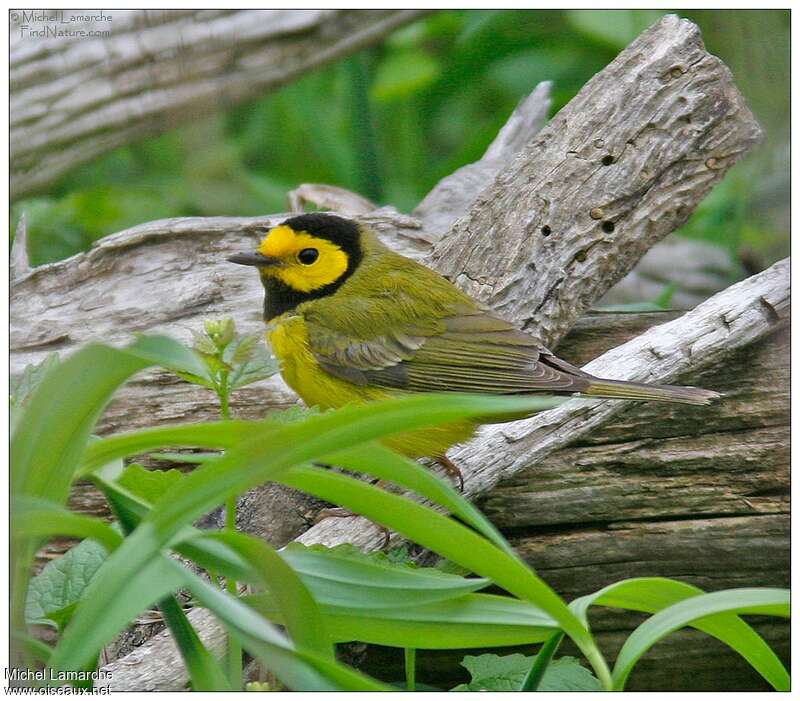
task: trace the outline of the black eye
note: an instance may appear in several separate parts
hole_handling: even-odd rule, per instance
[[[307,265],[313,264],[319,257],[319,253],[317,249],[313,248],[307,248],[300,251],[298,255],[298,259],[302,264]]]

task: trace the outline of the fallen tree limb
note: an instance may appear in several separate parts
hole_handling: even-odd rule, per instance
[[[84,29],[109,32],[108,36],[41,38],[30,33],[54,22],[33,19],[40,11],[15,11],[11,37],[11,195],[16,199],[40,192],[71,169],[120,146],[163,132],[197,116],[270,92],[306,72],[375,43],[400,26],[425,14],[419,10],[118,10],[99,13],[107,20],[98,20]]]
[[[707,368],[738,349],[749,345],[787,324],[789,317],[789,264],[787,258],[762,273],[730,287],[679,318],[653,328],[619,347],[612,349],[583,367],[586,371],[599,376],[624,380],[669,383],[682,376]],[[554,451],[589,435],[630,406],[625,401],[575,399],[558,408],[523,421],[484,427],[474,441],[451,450],[450,456],[461,469],[465,481],[464,494],[471,498],[487,493],[501,480],[528,466],[536,464]],[[308,544],[316,543],[332,546],[345,541],[364,549],[375,549],[383,543],[383,535],[379,528],[363,519],[358,523],[328,518],[297,539]],[[713,407],[692,409],[699,415],[717,410]]]
[[[650,247],[684,222],[713,185],[761,136],[761,131],[733,83],[731,73],[721,61],[706,52],[697,26],[670,14],[642,34],[579,92],[484,190],[468,212],[436,246],[430,258],[431,265],[506,318],[517,322],[547,345],[555,343],[572,323],[635,265]]]

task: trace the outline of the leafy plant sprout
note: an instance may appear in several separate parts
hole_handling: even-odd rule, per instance
[[[221,419],[230,420],[230,395],[235,390],[271,376],[277,371],[277,364],[268,352],[260,334],[241,336],[236,335],[235,322],[231,317],[218,320],[205,320],[203,332],[194,332],[193,350],[201,359],[206,370],[203,376],[188,372],[178,372],[179,376],[192,383],[207,387],[215,392],[219,399]],[[241,649],[235,638],[231,637],[228,642],[228,675],[233,688],[241,688]],[[225,528],[231,531],[236,531],[237,495],[232,495],[225,503]],[[238,586],[235,580],[228,578],[226,582],[226,590],[236,596]]]

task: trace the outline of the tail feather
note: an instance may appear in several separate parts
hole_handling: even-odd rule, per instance
[[[720,393],[699,388],[664,385],[653,385],[624,381],[600,379],[591,379],[586,389],[581,392],[587,396],[636,400],[650,400],[680,403],[695,405],[707,405],[722,396]]]

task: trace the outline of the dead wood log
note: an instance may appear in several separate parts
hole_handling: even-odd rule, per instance
[[[21,10],[13,13],[10,45],[11,194],[16,199],[41,191],[75,166],[85,163],[115,148],[164,131],[188,120],[269,92],[307,72],[379,41],[394,29],[425,14],[419,10],[172,10],[120,10],[79,13],[97,18],[91,23],[70,22],[67,27],[109,33],[105,36],[41,37],[31,33],[62,22],[58,11]],[[79,15],[67,9],[62,15]]]
[[[546,344],[553,344],[610,286],[628,272],[651,246],[685,222],[699,201],[745,151],[760,139],[761,131],[734,84],[728,67],[705,51],[698,27],[671,14],[640,35],[610,65],[593,77],[573,100],[556,115],[478,197],[466,215],[457,222],[449,234],[437,244],[430,258],[431,265],[507,318],[515,320]]]

